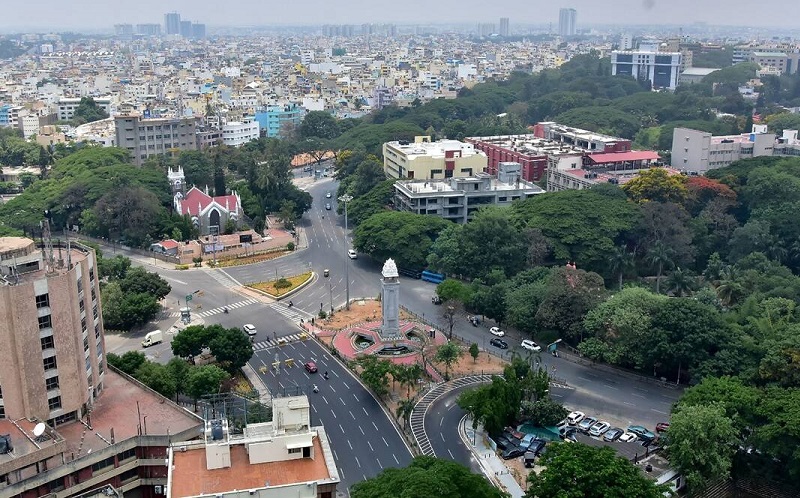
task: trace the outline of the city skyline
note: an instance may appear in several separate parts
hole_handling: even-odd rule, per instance
[[[791,27],[800,9],[796,4],[767,0],[758,4],[758,8],[740,1],[730,2],[722,9],[710,4],[699,4],[690,0],[675,0],[669,3],[652,0],[626,0],[605,5],[585,0],[574,0],[556,4],[539,1],[533,3],[517,1],[504,4],[501,8],[486,9],[480,0],[446,1],[433,4],[416,0],[405,2],[403,11],[388,2],[375,2],[353,9],[343,5],[332,6],[324,0],[309,0],[301,5],[281,2],[264,2],[257,9],[241,1],[227,2],[227,9],[219,9],[218,5],[207,0],[175,0],[165,3],[154,0],[142,0],[134,4],[112,4],[92,1],[87,7],[77,10],[63,9],[63,3],[52,0],[42,0],[34,4],[18,3],[6,11],[0,22],[0,29],[5,32],[32,28],[110,31],[115,23],[163,23],[165,13],[176,11],[184,13],[194,21],[214,26],[311,25],[376,22],[431,24],[486,22],[508,17],[513,31],[514,24],[539,24],[558,23],[560,8],[576,8],[582,26],[610,24],[614,25],[677,24],[689,25],[699,22],[716,25],[767,27]]]

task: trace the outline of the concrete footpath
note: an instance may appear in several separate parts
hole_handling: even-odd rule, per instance
[[[459,425],[459,434],[463,443],[472,451],[473,456],[487,478],[497,487],[509,493],[512,498],[522,498],[525,493],[511,474],[504,462],[491,447],[488,441],[488,436],[484,431],[482,426],[478,426],[477,432],[472,429],[472,419],[465,415]]]

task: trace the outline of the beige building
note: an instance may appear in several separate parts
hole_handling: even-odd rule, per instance
[[[485,172],[488,162],[486,154],[476,149],[473,144],[452,140],[431,141],[429,136],[417,136],[413,143],[406,141],[396,141],[384,143],[383,147],[384,165],[384,172],[388,178],[429,179],[438,179],[472,177],[479,173]]]
[[[89,411],[104,386],[105,357],[103,328],[95,254],[92,249],[77,244],[53,249],[45,256],[30,239],[17,237],[0,237],[0,343],[5,354],[0,366],[0,418],[18,419],[23,418],[39,420],[53,427],[81,418]]]
[[[135,165],[140,166],[150,157],[168,154],[176,154],[181,151],[198,149],[196,134],[197,124],[197,119],[193,117],[179,118],[144,118],[138,114],[131,113],[115,117],[116,133],[116,145],[129,151],[132,161]]]

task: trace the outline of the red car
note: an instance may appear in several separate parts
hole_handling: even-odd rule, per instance
[[[656,425],[656,432],[660,433],[668,430],[670,426],[670,422],[661,422]]]
[[[318,370],[316,365],[314,361],[310,361],[305,363],[304,367],[307,372],[312,373],[317,373]]]

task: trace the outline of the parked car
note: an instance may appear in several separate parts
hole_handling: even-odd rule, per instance
[[[351,259],[357,259],[357,252],[353,249],[349,249],[348,252],[348,257]]]
[[[538,344],[531,340],[526,339],[522,341],[521,345],[524,349],[535,352],[540,352],[542,348]]]
[[[604,434],[610,428],[610,424],[604,421],[599,421],[593,425],[589,430],[590,435],[598,437]]]
[[[634,434],[630,432],[625,432],[625,433],[620,436],[619,435],[618,441],[624,443],[633,442],[637,440],[637,436]]]
[[[501,455],[502,458],[506,460],[517,458],[524,455],[525,451],[524,449],[518,446],[513,446],[506,449]]]
[[[648,441],[655,439],[656,435],[652,432],[642,426],[637,425],[633,425],[628,427],[627,431],[632,433],[636,435],[640,439]]]
[[[515,438],[510,438],[504,435],[496,437],[495,442],[498,449],[502,451],[510,447],[517,446]]]
[[[333,195],[329,192],[326,193],[326,198],[331,198],[332,196]]]
[[[566,418],[569,424],[571,425],[575,425],[582,421],[585,417],[584,413],[580,411],[572,411]]]
[[[616,427],[607,430],[603,436],[604,441],[612,442],[616,440],[626,432],[620,428]]]
[[[656,432],[659,433],[664,432],[668,430],[670,426],[670,422],[661,422],[656,425]]]
[[[504,341],[498,338],[494,338],[490,340],[490,345],[494,346],[500,349],[508,349],[508,344]]]
[[[490,333],[498,337],[504,337],[505,333],[505,332],[498,327],[495,326],[490,328]]]
[[[252,324],[247,324],[243,325],[243,331],[249,336],[255,336],[257,333],[256,327]]]
[[[331,210],[332,208],[331,209],[331,205],[330,203],[326,203],[325,205],[325,209],[327,210]]]
[[[314,361],[309,361],[304,364],[304,366],[305,370],[309,373],[317,373],[318,369]]]
[[[586,416],[583,420],[578,423],[578,429],[583,432],[588,432],[591,427],[599,420],[595,418]]]
[[[558,435],[564,440],[570,442],[577,442],[577,434],[578,430],[574,427],[567,427],[560,430]]]
[[[535,439],[527,446],[527,451],[532,452],[538,456],[544,449],[547,443],[546,441],[539,439]]]
[[[532,452],[529,451],[524,454],[524,466],[527,468],[531,468],[534,466],[535,462],[536,455]]]

